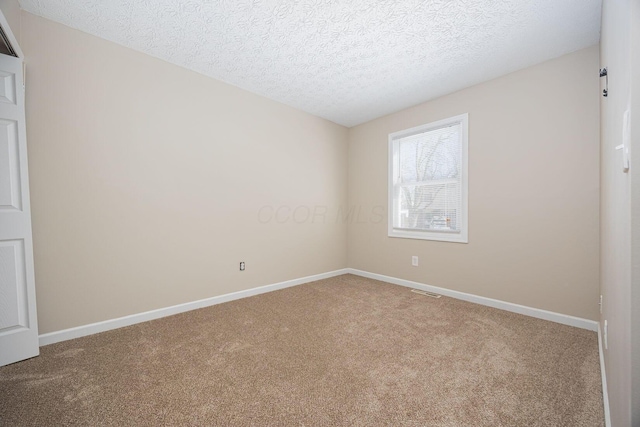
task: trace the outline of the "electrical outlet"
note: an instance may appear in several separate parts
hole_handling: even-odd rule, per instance
[[[606,319],[604,322],[604,338],[603,336],[604,346],[605,350],[608,350],[608,322]]]
[[[245,262],[240,262],[240,271],[244,271],[245,269]]]
[[[412,266],[417,267],[419,264],[419,260],[418,256],[412,256]]]

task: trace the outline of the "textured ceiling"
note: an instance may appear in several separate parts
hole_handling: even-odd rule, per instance
[[[601,0],[279,0],[20,0],[21,7],[27,11],[185,67],[346,126],[352,126],[463,88],[597,43],[599,39]]]

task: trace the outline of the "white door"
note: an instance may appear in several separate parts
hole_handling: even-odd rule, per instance
[[[0,54],[0,366],[39,355],[38,335],[36,310],[30,203],[27,162],[25,115],[22,59]]]

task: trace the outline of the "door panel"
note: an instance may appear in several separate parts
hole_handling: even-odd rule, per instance
[[[19,155],[20,157],[17,127],[16,122],[3,120],[0,119],[0,209],[7,210],[21,210],[20,180]]]
[[[12,104],[16,104],[16,93],[15,74],[6,72],[4,71],[0,71],[0,102],[3,102]]]
[[[28,328],[28,319],[27,290],[25,277],[24,248],[23,241],[19,240],[11,240],[7,241],[0,241],[0,330],[9,330],[19,328]]]
[[[23,77],[21,59],[0,54],[0,366],[39,355],[38,336],[35,297],[35,287],[27,159]]]

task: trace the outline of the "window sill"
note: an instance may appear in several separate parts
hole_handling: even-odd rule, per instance
[[[388,233],[388,237],[413,239],[437,241],[447,242],[468,244],[468,236],[464,233],[453,233],[429,231],[414,231],[394,229],[389,229]]]

